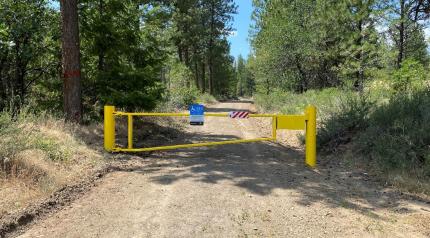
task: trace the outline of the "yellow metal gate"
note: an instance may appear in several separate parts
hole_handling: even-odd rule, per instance
[[[316,167],[316,110],[315,106],[307,106],[303,115],[291,115],[269,114],[249,114],[249,117],[256,118],[261,117],[272,118],[272,137],[268,137],[252,139],[242,139],[217,142],[206,142],[200,143],[165,146],[142,148],[133,148],[133,117],[137,116],[148,117],[188,117],[190,113],[154,113],[132,112],[125,112],[115,111],[115,106],[104,106],[104,148],[110,152],[143,152],[184,148],[232,144],[266,141],[276,141],[277,130],[283,129],[296,130],[305,130],[306,134],[306,164],[312,167]],[[116,147],[115,138],[115,117],[124,116],[128,118],[128,144],[127,148]],[[204,113],[204,117],[229,117],[229,113]]]

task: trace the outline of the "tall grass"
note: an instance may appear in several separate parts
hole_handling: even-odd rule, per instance
[[[254,99],[255,103],[260,111],[271,112],[278,112],[288,114],[300,114],[304,112],[306,106],[311,104],[317,106],[318,117],[319,119],[326,118],[333,112],[339,110],[339,107],[342,103],[341,98],[353,94],[351,91],[346,91],[334,88],[327,88],[329,89],[317,90],[309,90],[306,92],[301,94],[290,92],[276,91],[268,95],[262,94],[255,94]]]
[[[62,135],[66,129],[64,123],[60,123],[63,125],[56,124],[60,128],[54,128],[59,134],[57,137],[50,135],[48,131],[44,129],[43,124],[47,122],[57,122],[61,121],[43,113],[36,114],[24,108],[14,118],[9,111],[0,112],[0,170],[3,175],[8,175],[14,166],[21,163],[19,154],[25,151],[32,150],[38,150],[42,152],[47,160],[54,161],[66,161],[72,156],[74,147],[75,149],[78,145],[80,143],[72,139],[66,141],[67,135]],[[61,141],[58,137],[62,137],[64,141]]]

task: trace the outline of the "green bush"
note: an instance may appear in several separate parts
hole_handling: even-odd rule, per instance
[[[318,111],[318,119],[326,118],[332,112],[339,109],[338,107],[340,103],[339,97],[352,94],[352,92],[333,88],[329,88],[321,90],[309,90],[306,92],[301,94],[289,92],[276,91],[268,95],[264,94],[257,94],[254,96],[254,100],[260,111],[273,112],[281,112],[287,114],[300,114],[304,112],[305,107],[311,104],[316,106]]]
[[[159,100],[162,99],[163,86],[154,79],[154,74],[153,69],[138,70],[130,68],[113,67],[108,71],[100,74],[99,76],[97,88],[99,97],[103,103],[117,106],[119,108],[124,108],[128,110],[139,110],[137,109],[151,110],[155,108]]]
[[[430,92],[427,90],[416,92],[410,95],[404,94],[393,96],[389,103],[376,108],[369,118],[369,127],[359,136],[359,146],[362,151],[378,164],[384,170],[398,169],[402,170],[421,169],[426,176],[430,176]]]
[[[170,63],[170,69],[167,75],[168,89],[164,97],[165,101],[161,106],[164,107],[164,110],[181,108],[179,109],[187,108],[189,104],[196,103],[197,99],[200,94],[198,89],[189,84],[190,80],[193,76],[192,71],[184,64],[173,59]]]
[[[330,117],[322,121],[321,121],[317,136],[317,146],[319,150],[331,151],[335,149],[338,145],[348,143],[356,133],[365,129],[368,127],[368,117],[375,103],[365,95],[352,94],[340,99],[340,104],[338,105],[338,109],[331,113]]]
[[[184,88],[175,88],[177,89],[171,91],[168,97],[168,103],[170,107],[183,109],[184,108],[188,108],[188,104],[189,105],[196,102],[199,95],[199,91],[195,88],[186,88],[182,87]]]
[[[424,68],[422,64],[418,62],[411,59],[406,59],[402,64],[401,68],[397,70],[393,73],[393,90],[397,93],[413,92],[422,88],[425,82],[426,77],[426,73]]]

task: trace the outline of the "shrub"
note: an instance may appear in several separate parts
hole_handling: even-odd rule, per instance
[[[191,104],[196,102],[199,94],[199,91],[195,88],[190,88],[180,87],[182,88],[177,88],[174,90],[172,90],[168,96],[168,105],[169,107],[178,108],[186,108]]]
[[[71,148],[72,144],[63,144],[56,141],[56,138],[52,138],[40,130],[40,122],[43,122],[56,119],[46,117],[48,116],[42,113],[37,115],[29,111],[25,108],[22,108],[16,117],[12,117],[9,111],[0,112],[0,164],[7,158],[13,161],[18,153],[26,150],[37,149],[43,151],[47,158],[51,160],[66,160],[71,157],[72,153]]]
[[[165,96],[165,102],[162,106],[166,109],[171,108],[187,108],[189,104],[196,102],[199,95],[198,89],[190,85],[189,86],[190,78],[193,78],[192,72],[186,65],[180,62],[173,60],[170,64],[170,70],[167,76],[168,84],[168,90]]]
[[[402,64],[401,68],[397,70],[393,73],[393,88],[396,93],[402,93],[414,91],[418,90],[423,87],[424,83],[425,83],[426,73],[422,64],[416,61],[410,59],[406,59]]]
[[[330,151],[334,150],[338,145],[347,143],[351,141],[352,136],[368,127],[368,118],[374,103],[368,96],[364,95],[353,94],[342,98],[340,104],[338,105],[339,109],[332,112],[329,117],[321,122],[317,137],[318,137],[317,144],[319,150],[323,149]]]
[[[204,93],[200,95],[199,94],[197,101],[200,103],[208,104],[215,103],[217,102],[216,98],[208,93]]]
[[[410,95],[404,94],[394,96],[388,104],[378,107],[370,116],[368,129],[359,137],[359,146],[362,151],[377,163],[383,170],[398,169],[402,170],[421,169],[426,176],[430,176],[430,122],[430,92],[427,90],[416,92]]]
[[[338,106],[340,103],[339,98],[343,95],[351,94],[351,92],[333,88],[328,88],[321,90],[309,90],[306,92],[301,94],[289,92],[276,91],[268,95],[264,94],[256,94],[254,97],[255,102],[261,111],[274,112],[280,112],[288,114],[301,114],[307,105],[312,104],[316,106],[318,111],[318,119],[325,118],[334,110],[338,110]]]

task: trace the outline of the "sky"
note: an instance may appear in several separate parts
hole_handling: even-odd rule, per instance
[[[251,16],[253,8],[252,5],[252,0],[234,0],[238,6],[238,13],[234,17],[233,26],[234,30],[228,38],[231,45],[230,54],[236,58],[241,55],[246,59],[250,52],[250,45],[248,39],[248,32],[250,27],[251,21]]]

